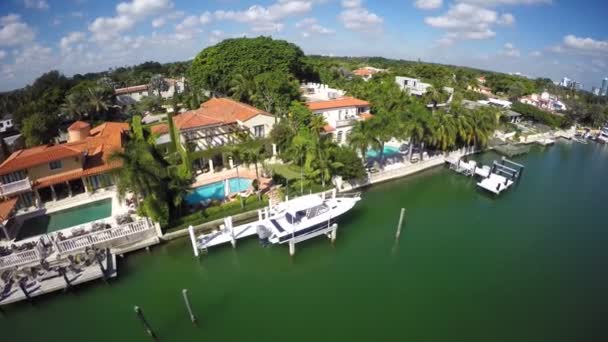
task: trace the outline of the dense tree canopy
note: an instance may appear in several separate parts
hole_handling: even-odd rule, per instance
[[[257,38],[245,38],[227,39],[216,45],[206,48],[199,53],[193,61],[190,70],[190,81],[195,88],[215,91],[224,94],[229,94],[232,86],[231,82],[239,75],[248,75],[254,77],[265,72],[277,72],[292,76],[298,79],[304,78],[308,72],[304,63],[304,55],[301,49],[294,44],[281,40],[274,40],[268,37],[259,37]]]

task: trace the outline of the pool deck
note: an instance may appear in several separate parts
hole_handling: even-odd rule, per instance
[[[220,181],[222,181],[228,178],[233,178],[237,177],[236,167],[232,169],[228,169],[217,172],[211,173],[206,173],[196,176],[195,182],[192,184],[192,188],[200,187],[201,186]],[[238,169],[238,177],[252,179],[256,179],[255,169],[253,166],[249,168],[245,166],[240,166]],[[262,171],[262,167],[259,165],[258,170],[260,174],[260,188],[262,189],[270,185],[271,179],[262,177],[261,175]]]

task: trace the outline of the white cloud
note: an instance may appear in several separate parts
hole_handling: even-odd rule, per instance
[[[200,22],[199,17],[195,16],[189,16],[184,18],[182,22],[178,23],[175,27],[175,39],[180,40],[190,40],[194,38],[198,34],[203,31],[199,28]]]
[[[542,56],[542,52],[540,51],[532,51],[530,54],[531,57],[540,57]]]
[[[25,47],[16,55],[15,60],[15,65],[22,65],[30,67],[39,68],[46,68],[49,62],[52,58],[52,48],[46,47],[36,43],[35,44],[29,45]]]
[[[7,55],[6,51],[2,50],[0,50],[0,60],[2,59]]]
[[[246,10],[240,11],[229,11],[219,10],[214,13],[214,17],[218,20],[230,20],[251,25],[254,32],[266,32],[281,31],[284,25],[281,21],[288,17],[302,14],[312,11],[313,0],[303,1],[305,0],[278,0],[277,2],[267,7],[256,5],[250,7]],[[200,21],[203,21],[202,16]]]
[[[524,5],[551,4],[553,0],[458,0],[458,2],[471,4],[483,6],[488,7],[492,7],[504,5]]]
[[[450,44],[458,40],[480,40],[494,37],[496,34],[492,27],[499,25],[511,25],[516,20],[510,13],[504,13],[499,15],[496,11],[464,3],[459,3],[452,6],[444,15],[425,18],[425,22],[432,27],[446,30],[447,32],[439,41],[440,44]]]
[[[308,37],[314,34],[325,35],[331,34],[335,33],[335,31],[322,26],[319,24],[316,18],[306,18],[294,24],[296,28],[300,29],[302,36]]]
[[[361,7],[362,3],[362,0],[342,0],[342,6],[345,8],[354,8]]]
[[[35,34],[34,30],[26,23],[22,21],[20,16],[15,14],[9,14],[0,18],[0,46],[14,46],[24,44],[33,41]]]
[[[41,10],[46,10],[50,8],[49,3],[45,0],[24,0],[23,2],[25,7],[27,8]]]
[[[346,29],[363,32],[377,32],[381,30],[381,27],[384,21],[383,18],[363,7],[362,7],[362,0],[343,0],[342,5],[344,8],[338,17]]]
[[[71,32],[66,36],[62,37],[59,44],[62,50],[69,50],[73,44],[83,41],[85,38],[85,33],[83,32]]]
[[[416,0],[414,4],[417,8],[425,10],[437,9],[442,7],[443,5],[443,0]]]
[[[201,15],[199,19],[201,23],[202,24],[204,25],[209,23],[212,21],[213,17],[212,13],[211,13],[207,11]]]
[[[587,37],[587,38],[578,37],[573,35],[568,35],[564,37],[563,42],[564,47],[581,51],[587,52],[608,53],[608,41],[596,40],[592,38]]]
[[[130,2],[121,2],[116,7],[117,16],[111,17],[98,17],[89,25],[89,29],[93,34],[93,39],[97,41],[108,41],[116,38],[122,33],[133,28],[136,23],[150,16],[161,13],[173,7],[173,3],[168,0],[133,0]]]
[[[504,44],[503,48],[500,53],[501,55],[509,57],[520,57],[521,54],[519,50],[511,43],[508,43]]]
[[[153,19],[152,23],[151,23],[154,28],[158,28],[164,26],[166,22],[166,20],[164,17],[161,17]]]

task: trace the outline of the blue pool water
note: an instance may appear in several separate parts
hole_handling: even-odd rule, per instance
[[[185,199],[188,204],[197,204],[203,201],[212,200],[222,200],[226,197],[224,181],[218,181],[218,182],[207,184],[197,188],[187,195]],[[252,183],[252,179],[242,178],[230,178],[229,183],[230,193],[235,193],[247,190]]]
[[[397,147],[389,146],[384,146],[384,157],[388,157],[399,153],[399,149]],[[376,150],[368,150],[366,153],[366,157],[369,158],[378,158],[380,155],[380,151]]]

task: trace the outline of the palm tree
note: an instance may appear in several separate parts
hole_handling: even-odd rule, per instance
[[[103,111],[107,111],[109,104],[108,100],[103,88],[99,87],[93,88],[88,88],[88,100],[91,106],[97,114],[101,113]]]
[[[456,123],[454,118],[451,114],[447,114],[442,112],[437,112],[433,115],[431,123],[433,134],[430,140],[431,144],[435,146],[442,151],[446,152],[456,143],[457,133],[457,128]]]
[[[73,93],[69,95],[65,97],[65,102],[61,105],[61,109],[64,114],[67,114],[69,119],[72,120],[76,119],[80,119],[83,113],[82,105]]]
[[[229,91],[231,95],[235,100],[250,103],[255,93],[255,84],[253,78],[253,76],[245,74],[237,74],[234,78],[230,83],[230,87]]]
[[[255,139],[251,137],[251,135],[245,132],[245,134],[240,134],[239,137],[240,143],[239,143],[242,154],[241,156],[244,162],[248,165],[253,164],[255,168],[256,175],[256,179],[259,185],[259,173],[258,164],[261,159],[262,161],[265,150],[264,148],[265,142],[263,139]]]
[[[422,143],[425,137],[428,130],[428,121],[427,117],[428,115],[424,107],[420,108],[420,105],[416,105],[410,110],[409,114],[409,118],[407,121],[403,121],[403,127],[401,127],[401,131],[404,137],[408,137],[410,139],[409,148],[409,154],[408,158],[411,162],[413,155],[413,147],[418,144]]]
[[[377,144],[377,140],[374,136],[374,132],[372,131],[372,127],[368,121],[357,121],[353,127],[348,137],[349,146],[350,145],[356,148],[360,153],[362,159],[364,159],[367,151],[370,147],[375,149],[380,147]]]

